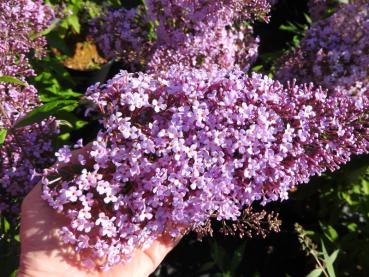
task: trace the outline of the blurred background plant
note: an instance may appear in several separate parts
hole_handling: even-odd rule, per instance
[[[268,235],[265,239],[261,237],[247,237],[225,236],[219,233],[204,237],[200,243],[194,234],[187,235],[159,267],[153,276],[299,276],[369,276],[369,156],[355,157],[351,162],[336,173],[316,177],[308,184],[302,185],[295,191],[291,193],[290,200],[280,203],[271,203],[266,206],[266,210],[278,212],[282,221],[281,232]],[[54,142],[55,149],[65,144],[72,144],[81,136],[87,141],[95,137],[99,126],[94,116],[85,117],[86,104],[83,99],[83,94],[88,86],[97,82],[103,82],[117,73],[123,63],[106,60],[88,34],[88,26],[91,19],[102,14],[107,9],[123,7],[128,8],[142,4],[142,1],[114,0],[105,1],[95,0],[84,1],[78,0],[46,0],[55,9],[59,19],[55,19],[49,28],[42,33],[47,39],[48,44],[47,55],[40,59],[31,58],[31,63],[37,75],[26,80],[37,88],[42,105],[26,116],[19,124],[25,125],[39,121],[52,115],[61,121],[60,131]],[[259,57],[252,67],[252,71],[263,73],[274,76],[276,69],[276,61],[281,55],[298,47],[305,33],[316,20],[330,16],[338,6],[349,2],[344,0],[320,1],[319,11],[312,8],[313,1],[281,0],[273,7],[269,24],[258,22],[254,28],[254,33],[260,37]],[[19,246],[18,224],[11,224],[5,216],[0,217],[0,276],[15,276],[18,264]],[[0,131],[0,142],[4,135]]]

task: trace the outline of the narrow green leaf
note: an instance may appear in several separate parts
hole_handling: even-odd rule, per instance
[[[304,17],[307,23],[310,25],[312,24],[312,20],[310,16],[308,14],[304,13]]]
[[[60,126],[61,125],[66,126],[70,128],[73,128],[73,126],[69,121],[65,120],[58,120]]]
[[[333,264],[335,261],[339,253],[339,250],[335,250],[330,256],[329,258],[331,263]]]
[[[335,273],[333,266],[333,263],[337,256],[338,252],[336,253],[335,253],[337,250],[331,255],[332,257],[332,258],[329,256],[323,241],[321,241],[322,247],[322,254],[323,252],[325,266],[327,270],[330,277],[334,277],[336,276]]]
[[[1,226],[4,228],[5,233],[6,233],[8,232],[10,228],[10,224],[6,218],[4,217],[2,221],[2,223],[5,225]]]
[[[0,82],[7,83],[15,84],[23,86],[27,86],[28,85],[24,82],[16,78],[11,76],[3,75],[4,76],[0,76]]]
[[[7,129],[0,129],[0,145],[2,145],[5,141],[7,133]]]
[[[316,269],[315,269],[309,273],[306,277],[318,277],[322,274],[323,270],[320,268]]]
[[[47,118],[52,115],[59,111],[65,110],[66,111],[73,111],[78,105],[78,101],[74,100],[63,100],[61,101],[53,101],[36,108],[30,112],[24,117],[17,122],[14,127],[18,128],[42,121],[43,119]]]
[[[329,257],[328,253],[325,246],[324,242],[321,240],[322,252],[324,256],[324,259],[328,259]]]

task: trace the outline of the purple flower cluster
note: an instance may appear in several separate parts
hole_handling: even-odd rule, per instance
[[[24,196],[37,184],[40,179],[40,174],[44,168],[50,165],[53,161],[53,148],[51,143],[51,139],[56,130],[54,120],[43,121],[43,122],[9,132],[5,142],[0,148],[0,215],[7,215],[9,220],[18,220],[20,204]],[[0,129],[4,125],[0,121]],[[0,118],[3,122],[3,116],[1,114]]]
[[[328,18],[320,21],[313,25],[306,35],[298,49],[283,59],[281,67],[277,73],[277,78],[281,80],[286,81],[296,78],[300,82],[313,82],[329,89],[338,90],[345,89],[350,93],[360,93],[368,88],[369,72],[368,74],[369,54],[369,4],[365,1],[357,1],[353,4],[343,5],[335,14]]]
[[[111,59],[123,59],[128,63],[135,62],[145,58],[148,53],[150,52],[151,46],[150,42],[146,39],[147,33],[145,29],[145,24],[147,24],[145,17],[139,15],[142,11],[142,8],[128,10],[123,8],[108,12],[107,14],[100,17],[94,18],[91,22],[90,32],[93,37],[106,58]]]
[[[39,32],[46,28],[53,17],[53,12],[51,8],[42,4],[42,1],[20,0],[0,0],[0,76],[7,75],[20,79],[25,82],[26,86],[12,84],[0,83],[0,129],[8,129],[8,134],[4,143],[0,148],[0,214],[8,214],[13,221],[19,214],[19,208],[21,200],[40,179],[38,175],[44,167],[50,164],[52,155],[51,136],[57,131],[53,120],[44,121],[38,124],[18,129],[12,128],[16,121],[40,104],[35,87],[26,83],[25,78],[33,75],[34,73],[29,64],[26,56],[33,50],[37,56],[41,55],[45,45],[45,39],[41,36],[36,36]]]
[[[327,12],[327,10],[332,2],[335,2],[335,0],[309,0],[308,3],[309,14],[314,21],[318,20],[324,17],[324,16]]]
[[[158,44],[163,45],[174,46],[186,40],[188,34],[195,34],[198,32],[211,31],[212,26],[219,26],[219,22],[223,22],[223,26],[231,25],[235,20],[240,21],[245,20],[250,21],[257,17],[268,21],[267,15],[270,8],[270,3],[266,0],[223,0],[219,1],[197,0],[146,0],[148,18],[151,20],[158,20],[158,25],[156,31],[158,38]]]
[[[53,10],[48,6],[44,5],[42,0],[0,0],[0,75],[9,75],[28,76],[33,73],[28,64],[26,56],[32,48],[35,52],[36,56],[40,56],[42,54],[46,41],[44,37],[37,34],[46,28],[53,17]]]
[[[256,60],[258,52],[259,39],[254,37],[252,27],[248,26],[240,27],[240,30],[232,29],[227,29],[221,22],[218,26],[213,26],[210,31],[207,29],[194,35],[188,35],[183,42],[174,47],[163,45],[156,50],[150,59],[148,66],[149,72],[158,72],[168,70],[172,65],[179,64],[188,67],[210,69],[214,67],[219,67],[229,69],[235,66],[236,64],[246,69]]]
[[[224,68],[230,68],[236,64],[246,68],[256,59],[258,44],[258,39],[253,37],[252,27],[244,25],[245,20],[251,21],[255,18],[268,19],[267,15],[270,8],[269,0],[250,0],[246,1],[234,0],[211,1],[203,0],[146,0],[147,8],[140,7],[136,9],[112,11],[106,15],[93,21],[91,32],[106,57],[111,58],[138,59],[147,65],[150,72],[157,72],[168,69],[172,64],[180,64],[188,67],[209,68],[215,65]],[[151,41],[147,38],[148,32],[144,28],[148,22],[156,23],[154,29],[156,36],[156,41]]]
[[[101,268],[106,269],[117,263],[129,260],[135,249],[148,247],[152,241],[163,235],[174,237],[201,226],[210,218],[221,220],[237,220],[243,209],[256,201],[266,202],[286,199],[291,188],[328,169],[334,170],[349,160],[351,155],[366,153],[369,149],[368,117],[369,107],[369,90],[355,98],[343,93],[328,94],[320,88],[304,85],[289,84],[285,86],[265,76],[255,74],[248,76],[238,69],[216,71],[188,69],[178,66],[158,75],[139,73],[131,74],[123,71],[105,84],[97,84],[89,88],[88,97],[103,115],[102,123],[104,127],[99,133],[90,150],[78,156],[79,164],[67,174],[54,172],[51,177],[43,177],[43,197],[54,209],[67,215],[71,224],[62,228],[63,241],[73,245],[78,252],[89,257],[84,262],[94,267],[93,261],[99,258],[105,261]],[[66,147],[58,152],[58,158],[61,163],[69,161],[72,157],[71,150]]]

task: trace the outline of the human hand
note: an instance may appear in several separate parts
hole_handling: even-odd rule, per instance
[[[55,277],[67,275],[71,277],[103,276],[132,276],[136,277],[147,276],[153,272],[171,249],[175,246],[176,242],[170,239],[162,238],[157,240],[146,250],[138,250],[131,262],[124,264],[122,263],[115,266],[105,273],[98,270],[88,270],[80,265],[80,259],[71,246],[63,244],[58,231],[64,226],[68,225],[68,219],[48,206],[47,202],[41,199],[41,184],[38,184],[26,197],[22,203],[20,237],[21,247],[20,270],[19,268],[18,276],[36,277],[51,276]]]
[[[167,254],[174,247],[175,242],[171,240],[163,238],[154,242],[151,247],[144,251],[138,250],[131,263],[117,265],[107,272],[96,271],[88,271],[79,264],[79,258],[70,246],[63,245],[57,232],[62,226],[67,225],[67,218],[59,214],[47,205],[46,201],[41,199],[41,185],[39,184],[30,192],[24,200],[22,205],[20,237],[21,241],[21,251],[20,268],[18,276],[33,276],[37,277],[50,276],[54,277],[67,275],[71,277],[94,276],[135,276],[133,277],[147,276],[154,271]]]

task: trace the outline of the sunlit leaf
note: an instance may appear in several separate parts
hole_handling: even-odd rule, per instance
[[[39,122],[45,119],[59,111],[73,111],[78,105],[78,101],[74,100],[61,100],[63,101],[58,101],[50,102],[41,106],[36,108],[30,112],[24,117],[18,121],[15,125],[16,128],[22,127],[35,123]]]
[[[5,128],[1,129],[0,130],[0,145],[2,145],[5,141],[7,134],[7,129],[3,129]]]
[[[306,277],[317,277],[321,276],[321,275],[323,271],[322,269],[318,268],[319,269],[315,269],[309,273]]]
[[[24,82],[16,78],[11,76],[3,75],[4,76],[0,76],[0,82],[7,83],[9,83],[23,86],[27,86],[28,85]]]

